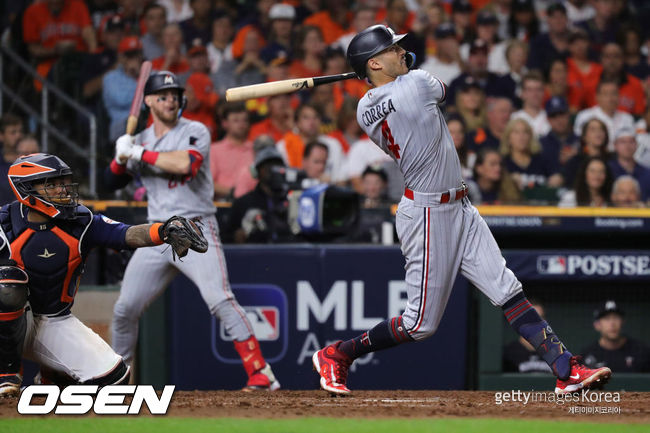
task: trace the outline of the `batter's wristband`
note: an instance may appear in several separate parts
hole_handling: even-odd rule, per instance
[[[164,243],[162,239],[161,233],[163,224],[161,223],[153,223],[150,228],[149,233],[151,239],[156,245],[160,245]]]
[[[120,164],[114,159],[113,159],[110,164],[110,169],[113,174],[117,175],[121,175],[125,173],[126,171],[126,165],[124,164]]]
[[[142,155],[141,160],[146,163],[153,166],[156,162],[158,158],[159,154],[159,152],[157,152],[145,150]]]

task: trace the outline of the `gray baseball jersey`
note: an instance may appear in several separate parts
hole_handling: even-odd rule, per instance
[[[139,172],[148,195],[148,220],[153,221],[164,221],[176,214],[190,218],[197,217],[209,244],[208,252],[201,254],[191,251],[184,261],[174,259],[170,248],[165,244],[155,247],[138,249],[133,255],[126,268],[118,300],[115,304],[112,325],[113,348],[129,364],[133,362],[138,334],[138,321],[144,311],[163,291],[179,272],[188,277],[198,288],[211,313],[223,321],[231,336],[237,341],[245,341],[254,333],[244,311],[233,296],[228,279],[227,268],[219,233],[213,202],[213,185],[210,170],[210,135],[207,128],[201,123],[180,118],[177,125],[160,138],[156,138],[152,126],[136,136],[136,145],[143,145],[146,150],[161,152],[188,150],[192,159],[192,176],[182,176],[169,174],[158,168],[145,163],[129,161],[128,169]]]
[[[467,198],[455,200],[455,191],[462,183],[460,162],[444,118],[438,106],[445,97],[444,85],[425,71],[413,70],[389,83],[368,91],[358,105],[357,117],[359,123],[373,141],[395,160],[403,174],[406,186],[414,192],[402,197],[396,213],[396,229],[406,263],[405,267],[408,298],[406,309],[402,316],[403,324],[410,337],[417,340],[426,338],[434,333],[443,314],[458,272],[464,275],[496,305],[501,305],[521,290],[521,284],[506,266],[497,244],[485,222]],[[450,200],[443,202],[440,194],[451,190]]]
[[[462,181],[460,162],[443,116],[437,104],[445,99],[445,88],[440,80],[421,70],[413,70],[392,82],[370,90],[359,102],[357,112],[358,123],[371,139],[396,161],[404,176],[405,185],[415,191],[426,193],[442,192],[460,186]]]
[[[181,118],[175,126],[160,138],[156,138],[152,125],[136,136],[136,145],[143,145],[147,151],[166,152],[182,150],[188,150],[194,159],[200,166],[194,177],[169,174],[158,168],[145,163],[129,160],[128,165],[129,170],[140,173],[142,183],[146,188],[148,196],[148,221],[164,221],[174,215],[181,215],[189,218],[193,217],[213,215],[216,210],[213,204],[214,188],[210,171],[210,134],[208,130],[202,123]]]

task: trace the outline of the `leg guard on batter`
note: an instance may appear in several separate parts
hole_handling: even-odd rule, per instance
[[[243,341],[234,341],[234,345],[242,360],[244,368],[247,374],[248,378],[246,386],[241,391],[267,390],[272,391],[280,389],[280,383],[275,377],[270,365],[264,360],[258,341],[254,335]]]
[[[572,355],[566,348],[553,331],[546,321],[542,319],[522,292],[520,292],[508,301],[502,307],[507,320],[512,327],[533,346],[541,358],[549,365],[556,376],[561,379],[566,379],[570,373],[570,366],[569,361]]]
[[[20,372],[23,348],[26,332],[25,306],[28,298],[27,275],[22,269],[14,266],[0,266],[0,374],[16,374]]]
[[[345,341],[339,346],[339,350],[346,354],[352,360],[356,359],[368,353],[392,347],[407,342],[414,341],[412,337],[407,333],[402,321],[402,316],[398,316],[390,319],[384,320],[368,331],[350,340]]]
[[[242,359],[243,365],[248,377],[250,377],[257,371],[263,368],[266,364],[260,349],[259,343],[255,336],[251,336],[246,341],[234,341],[235,348]]]

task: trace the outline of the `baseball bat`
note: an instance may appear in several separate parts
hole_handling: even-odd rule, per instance
[[[130,135],[134,135],[137,125],[140,111],[144,96],[144,87],[152,69],[152,63],[149,61],[144,61],[141,66],[135,92],[130,109],[129,115],[127,119],[126,129],[126,133]]]
[[[291,79],[264,83],[237,87],[227,89],[226,94],[226,100],[230,102],[257,98],[295,92],[300,90],[312,88],[316,86],[354,78],[358,78],[355,72],[346,73],[333,75],[316,77]]]

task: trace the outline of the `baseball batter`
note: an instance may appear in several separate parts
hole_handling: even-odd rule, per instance
[[[368,78],[375,87],[367,92],[358,105],[357,120],[375,144],[395,160],[404,176],[406,188],[396,213],[396,228],[406,262],[405,268],[408,298],[406,309],[401,316],[388,319],[355,338],[344,342],[339,341],[314,353],[312,363],[321,376],[320,386],[331,393],[346,394],[350,392],[346,385],[347,372],[352,362],[365,354],[407,342],[425,339],[435,332],[442,316],[458,271],[466,277],[497,306],[501,307],[510,325],[529,342],[549,365],[558,379],[555,390],[559,393],[572,392],[607,380],[612,372],[607,368],[592,370],[585,367],[565,347],[546,322],[538,315],[524,295],[521,284],[508,268],[487,225],[467,197],[467,189],[462,180],[460,163],[439,105],[445,100],[445,86],[440,80],[421,70],[409,71],[415,57],[396,44],[406,35],[395,35],[392,30],[382,25],[375,25],[356,35],[348,49],[348,60],[360,78]]]
[[[179,117],[184,91],[174,74],[163,71],[152,74],[145,85],[145,103],[151,110],[153,124],[136,136],[123,135],[116,141],[116,157],[107,171],[107,182],[112,189],[122,188],[132,179],[130,173],[138,172],[148,194],[148,220],[152,222],[165,220],[175,214],[198,220],[208,240],[209,248],[205,254],[189,253],[188,260],[176,260],[164,246],[135,252],[126,269],[119,297],[115,306],[112,326],[113,348],[130,364],[133,360],[138,332],[138,321],[146,307],[160,294],[180,271],[196,284],[212,315],[222,320],[243,362],[249,380],[244,390],[262,389],[274,390],[280,387],[270,367],[265,361],[246,315],[234,297],[229,284],[225,259],[220,239],[213,202],[213,185],[209,167],[210,133],[203,124]]]

